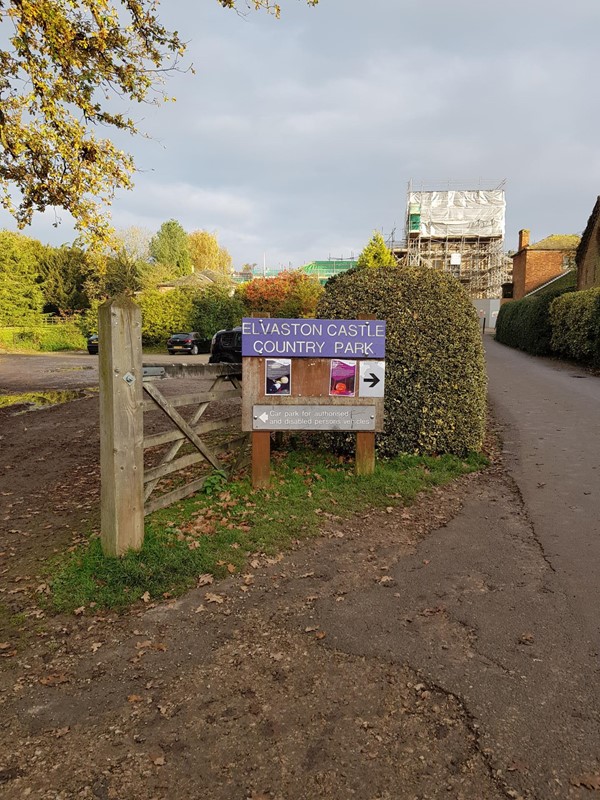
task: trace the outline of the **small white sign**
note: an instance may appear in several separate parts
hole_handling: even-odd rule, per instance
[[[384,397],[385,381],[385,361],[360,361],[359,397]]]

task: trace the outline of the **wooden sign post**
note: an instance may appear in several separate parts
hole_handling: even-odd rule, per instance
[[[243,389],[242,402],[242,430],[252,432],[252,479],[254,488],[267,488],[270,477],[270,436],[272,431],[350,431],[357,433],[356,470],[357,475],[372,474],[375,464],[375,432],[383,430],[384,414],[385,358],[385,322],[376,320],[255,319],[242,320]]]

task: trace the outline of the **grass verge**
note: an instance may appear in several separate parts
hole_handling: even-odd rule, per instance
[[[221,476],[215,475],[206,482],[204,492],[150,516],[146,522],[145,539],[141,551],[128,553],[121,558],[103,556],[97,536],[53,567],[49,580],[51,591],[49,602],[55,611],[70,611],[91,605],[95,609],[123,609],[142,598],[156,600],[179,595],[197,584],[198,576],[209,573],[217,579],[242,571],[253,554],[274,555],[296,540],[317,534],[324,518],[342,525],[345,518],[365,509],[411,504],[419,492],[447,483],[461,475],[481,469],[487,464],[485,457],[474,454],[463,460],[453,456],[430,457],[404,456],[379,462],[373,476],[355,477],[353,463],[340,463],[330,455],[311,452],[292,452],[280,456],[274,454],[272,489],[254,492],[248,479],[226,484]]]

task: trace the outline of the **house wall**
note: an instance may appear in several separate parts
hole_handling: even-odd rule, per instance
[[[477,312],[482,328],[485,320],[485,329],[495,329],[497,318],[501,303],[501,299],[474,299],[472,302]]]
[[[585,258],[582,263],[578,263],[578,273],[577,286],[578,290],[588,289],[593,287],[600,286],[600,226],[598,223],[590,239],[586,249]]]
[[[516,254],[513,259],[513,282],[514,286],[513,299],[521,299],[524,295],[564,272],[564,258],[568,253],[562,250],[538,250],[527,248]]]

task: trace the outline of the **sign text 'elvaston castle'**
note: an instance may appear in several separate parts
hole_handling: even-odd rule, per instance
[[[385,357],[385,338],[386,326],[385,321],[371,320],[268,319],[244,318],[242,322],[242,356],[275,356],[333,358],[345,357],[381,359]]]

